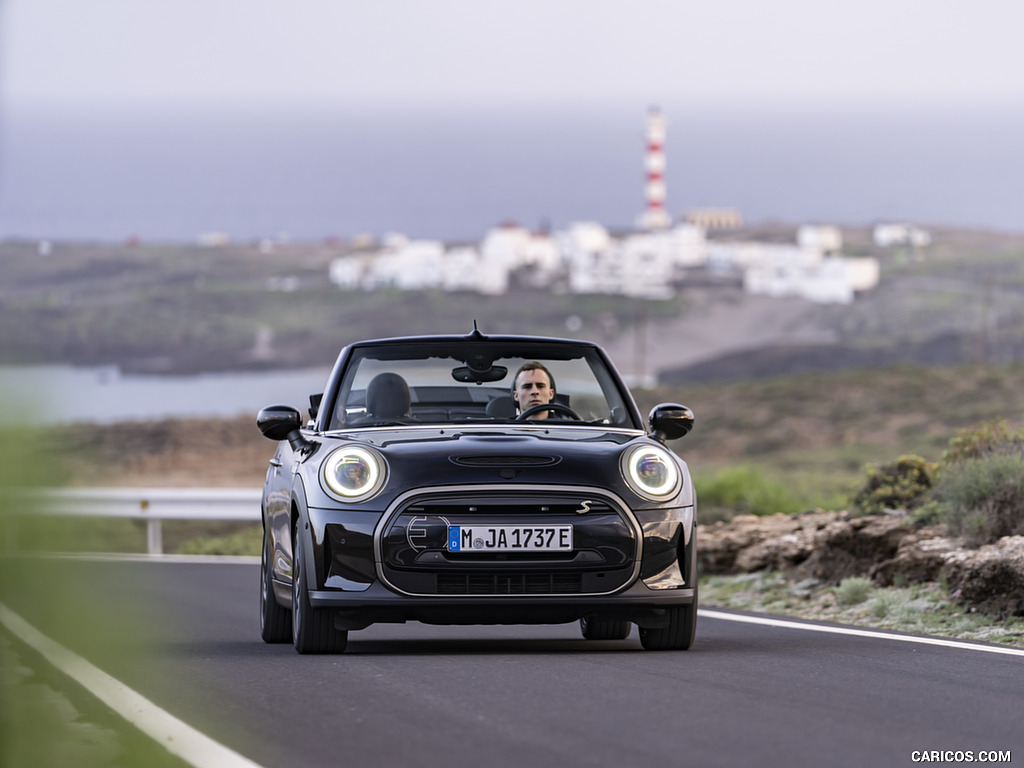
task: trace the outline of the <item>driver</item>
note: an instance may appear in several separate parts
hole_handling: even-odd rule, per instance
[[[553,401],[555,396],[555,385],[553,377],[549,370],[542,364],[538,362],[527,362],[521,366],[514,377],[513,392],[513,399],[516,403],[519,413],[537,405],[547,404]],[[547,419],[550,411],[540,411],[529,418],[534,419]]]

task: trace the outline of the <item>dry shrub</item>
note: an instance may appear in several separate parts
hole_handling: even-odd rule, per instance
[[[878,466],[870,465],[866,468],[867,479],[864,485],[853,498],[853,506],[863,514],[876,514],[889,509],[908,510],[922,502],[927,496],[933,485],[933,477],[936,465],[918,456],[905,455],[890,464]]]
[[[943,505],[943,518],[953,532],[963,536],[971,543],[979,545],[996,542],[1004,536],[1024,534],[1024,457],[1014,454],[995,454],[969,460],[963,460],[943,469],[936,491],[936,496]]]

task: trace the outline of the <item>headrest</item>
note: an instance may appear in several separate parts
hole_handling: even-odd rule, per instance
[[[378,417],[395,418],[407,415],[411,404],[410,392],[407,382],[399,375],[390,371],[376,375],[369,383],[366,393],[366,407],[368,413]]]

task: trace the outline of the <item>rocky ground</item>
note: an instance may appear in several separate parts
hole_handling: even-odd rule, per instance
[[[972,548],[962,539],[951,536],[944,525],[918,526],[903,512],[855,517],[843,512],[816,511],[792,516],[737,516],[730,521],[701,526],[698,533],[700,566],[704,577],[771,574],[775,583],[744,581],[752,589],[777,588],[803,599],[795,601],[780,599],[785,611],[800,615],[859,623],[870,616],[837,617],[821,611],[821,595],[840,595],[858,585],[863,591],[863,603],[874,590],[879,600],[871,612],[880,620],[888,615],[881,590],[900,590],[922,585],[932,592],[934,603],[948,603],[965,613],[981,615],[989,624],[1010,622],[1014,628],[1009,639],[1024,645],[1024,546],[1024,536],[1007,536],[993,544]],[[733,596],[732,607],[773,610],[764,600],[759,603],[733,583],[725,590],[721,581],[707,597]],[[889,604],[895,603],[894,592],[889,596]]]

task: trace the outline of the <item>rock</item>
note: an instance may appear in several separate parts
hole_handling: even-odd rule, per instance
[[[1024,536],[1006,536],[994,544],[987,545],[975,550],[955,550],[945,554],[946,561],[940,573],[965,602],[985,612],[1005,615],[1024,616]]]
[[[851,518],[844,513],[818,510],[795,516],[775,515],[770,517],[738,516],[728,523],[700,526],[698,534],[698,552],[703,574],[747,573],[762,570],[797,570],[801,577],[838,583],[842,578],[853,575],[867,575],[872,566],[896,555],[901,539],[913,532],[905,515],[879,515]]]
[[[729,522],[698,527],[698,557],[702,575],[749,573],[764,570],[781,570],[798,579],[835,584],[850,576],[869,576],[877,586],[892,586],[899,578],[909,582],[926,582],[944,579],[954,593],[975,609],[1002,615],[1024,615],[1024,536],[1006,536],[997,543],[974,549],[967,548],[962,539],[950,537],[945,526],[917,527],[904,512],[851,518],[847,513],[816,511],[794,516],[777,515],[769,517],[738,516]]]
[[[869,575],[877,586],[893,586],[898,577],[913,583],[934,581],[938,578],[947,560],[947,555],[962,550],[963,544],[961,540],[947,537],[945,526],[932,526],[914,532],[903,538],[897,551],[894,556],[876,564],[870,571]]]
[[[813,552],[797,569],[802,576],[837,584],[845,578],[853,576],[867,576],[878,561],[895,557],[902,539],[911,534],[912,530],[905,516],[891,515],[874,515],[857,518],[834,520],[822,529],[816,539]]]
[[[709,526],[699,526],[698,539],[698,555],[703,573],[712,574],[747,573],[765,569],[788,569],[806,560],[814,552],[816,534],[821,528],[839,517],[839,513],[815,511],[795,516],[778,515],[763,517],[748,515],[737,516],[728,523],[719,522]]]

